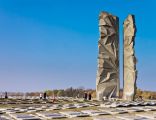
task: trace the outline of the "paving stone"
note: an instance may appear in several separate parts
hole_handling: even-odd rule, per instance
[[[60,113],[65,115],[70,118],[77,117],[85,117],[89,116],[89,114],[81,112],[70,111],[66,111],[64,112],[60,112]]]

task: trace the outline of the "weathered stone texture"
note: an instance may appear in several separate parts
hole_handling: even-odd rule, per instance
[[[99,24],[100,38],[98,44],[99,51],[98,60],[98,66],[96,82],[96,88],[97,98],[98,100],[102,100],[104,96],[107,97],[115,97],[119,95],[119,52],[118,54],[119,48],[119,21],[118,17],[117,17],[105,12],[101,12],[100,16],[99,17]]]
[[[130,101],[134,100],[134,98],[136,87],[137,72],[136,69],[136,60],[134,48],[135,32],[136,34],[135,20],[133,15],[129,15],[125,21],[124,22],[124,69],[123,67],[124,71],[124,88],[123,99],[126,100]]]

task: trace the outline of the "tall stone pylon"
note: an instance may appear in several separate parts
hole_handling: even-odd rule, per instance
[[[120,90],[119,83],[119,21],[118,17],[112,15],[106,12],[101,12],[99,18],[99,24],[100,38],[98,42],[99,53],[98,54],[98,67],[96,81],[96,88],[97,100],[103,100],[103,97],[115,97],[119,96],[119,88]]]
[[[137,77],[136,62],[135,52],[134,48],[135,40],[136,28],[135,23],[135,19],[133,15],[128,15],[128,16],[124,22],[124,65],[123,69],[124,81],[123,98],[125,100],[129,101],[133,101],[134,99],[135,94],[136,90],[136,81]]]

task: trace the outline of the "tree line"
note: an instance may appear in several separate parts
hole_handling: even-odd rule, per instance
[[[96,97],[96,93],[94,89],[86,89],[83,87],[76,88],[70,87],[71,88],[63,89],[59,89],[47,90],[39,92],[24,92],[26,93],[22,92],[8,92],[8,96],[40,96],[40,94],[42,94],[46,92],[47,96],[51,97],[55,96],[56,97],[77,97],[82,98],[84,95],[84,93],[89,93],[87,94],[91,93],[92,97]],[[1,95],[4,95],[4,92],[1,92]]]
[[[61,89],[47,90],[39,92],[25,92],[27,93],[21,92],[8,92],[8,96],[40,96],[41,93],[42,95],[45,91],[47,94],[47,96],[51,97],[55,96],[56,97],[77,97],[82,98],[84,95],[84,93],[88,93],[89,95],[89,92],[94,99],[96,96],[96,90],[94,89],[86,89],[83,87],[75,88],[71,87],[66,89]],[[146,91],[139,89],[137,89],[136,92],[135,98],[138,99],[136,98],[149,99],[156,99],[156,92],[152,91]],[[120,92],[120,96],[118,97],[122,98],[123,94],[123,90],[121,88]],[[0,95],[0,99],[2,95],[3,97],[5,92],[1,92]]]

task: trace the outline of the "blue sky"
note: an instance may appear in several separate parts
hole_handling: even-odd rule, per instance
[[[137,68],[138,70],[138,75],[137,86],[142,89],[147,90],[156,90],[156,80],[155,76],[156,72],[156,54],[155,56],[156,48],[156,12],[156,0],[80,0],[0,0],[0,91],[40,91],[48,89],[65,88],[72,86],[77,87],[83,86],[87,88],[95,88],[95,84],[97,65],[97,55],[98,51],[97,44],[99,38],[98,23],[98,16],[101,11],[107,11],[119,17],[120,21],[120,54],[121,62],[120,60],[121,67],[120,65],[121,73],[120,71],[121,87],[123,82],[122,73],[122,47],[123,41],[122,32],[123,28],[122,28],[124,19],[130,14],[134,14],[136,18],[137,33],[136,40],[136,56],[138,60]]]

